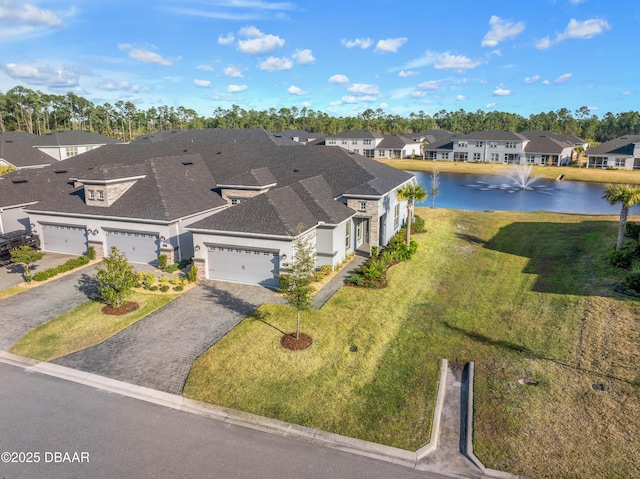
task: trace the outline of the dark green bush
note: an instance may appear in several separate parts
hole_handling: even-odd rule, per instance
[[[94,246],[88,246],[86,255],[89,260],[95,260],[96,258],[96,251]]]
[[[166,284],[162,286],[161,285],[160,290],[161,292],[165,292],[169,291],[170,287],[170,286]]]
[[[616,250],[612,252],[609,256],[609,260],[611,264],[617,267],[622,268],[630,268],[633,261],[636,257],[636,250],[630,249],[626,249]]]
[[[79,256],[79,257],[70,259],[61,265],[38,272],[33,275],[33,279],[36,281],[44,281],[57,275],[74,269],[84,265],[88,264],[90,260],[87,256]]]
[[[158,291],[158,286],[150,286],[152,287],[147,288],[151,291]]]
[[[411,232],[414,233],[420,233],[425,231],[426,227],[426,223],[424,219],[422,217],[415,215],[414,220],[411,227]]]
[[[187,274],[187,277],[188,281],[192,283],[197,281],[198,268],[194,263]]]
[[[279,289],[280,291],[284,291],[288,290],[289,286],[290,276],[287,274],[282,273],[278,277],[279,285]]]
[[[623,286],[636,292],[640,294],[640,271],[632,271],[622,282]]]
[[[181,285],[178,285],[174,287],[174,291],[183,291],[184,289],[185,288]]]
[[[158,260],[159,268],[163,270],[167,267],[167,263],[168,259],[166,254],[161,254],[158,256]]]
[[[626,225],[625,232],[625,236],[626,236],[635,240],[638,241],[640,240],[640,223],[634,222],[627,222]]]
[[[320,267],[320,271],[321,271],[326,275],[330,274],[333,270],[333,269],[332,265],[323,265]]]

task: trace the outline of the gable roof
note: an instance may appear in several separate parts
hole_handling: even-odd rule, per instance
[[[528,138],[518,133],[508,130],[480,130],[465,134],[460,135],[456,138],[459,140],[469,140],[492,141],[528,141]]]
[[[24,134],[6,134],[9,133],[23,133],[21,132],[5,132],[0,135],[0,160],[12,165],[17,168],[34,168],[41,167],[52,164],[52,158],[44,153],[32,147],[32,138],[36,135]]]
[[[345,130],[332,135],[325,136],[326,138],[337,139],[376,139],[385,138],[381,135],[376,133],[369,130]]]
[[[550,130],[526,130],[519,133],[532,140],[537,137],[545,136],[556,140],[561,142],[565,142],[569,143],[574,147],[577,145],[582,145],[587,143],[586,140],[580,138],[574,135],[568,134],[559,134],[554,132]]]
[[[625,135],[588,149],[587,156],[609,154],[616,154],[629,156],[633,156],[634,152],[634,144],[640,142],[640,135]]]
[[[572,144],[552,137],[541,135],[543,136],[535,136],[529,136],[530,141],[525,147],[525,153],[560,154],[565,150],[574,148]]]
[[[384,137],[384,139],[380,142],[376,148],[383,149],[401,149],[410,144],[418,144],[421,142],[418,140],[411,139],[405,136],[397,135],[390,135]]]
[[[65,130],[49,132],[43,135],[39,135],[32,139],[32,145],[37,148],[40,147],[59,147],[72,146],[95,145],[102,145],[118,143],[118,141],[110,137],[96,133],[84,130]]]

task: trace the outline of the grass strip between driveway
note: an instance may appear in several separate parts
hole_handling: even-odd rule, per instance
[[[640,356],[640,303],[614,293],[613,287],[626,273],[609,265],[607,258],[615,243],[618,218],[548,213],[478,212],[417,208],[417,213],[427,220],[427,233],[414,236],[421,245],[414,259],[392,267],[388,273],[389,287],[378,291],[344,287],[320,310],[304,312],[301,330],[314,338],[314,344],[306,351],[292,352],[279,347],[280,336],[295,329],[295,311],[285,306],[264,305],[195,362],[184,389],[184,396],[324,430],[415,451],[429,440],[441,358],[446,357],[454,367],[473,360],[476,364],[475,451],[486,466],[532,477],[640,477],[640,450],[637,446],[637,432],[640,428],[640,380],[637,361]],[[593,384],[603,384],[604,392],[593,389]]]
[[[97,344],[119,332],[180,296],[175,294],[149,294],[137,292],[129,300],[139,303],[139,308],[133,312],[120,316],[106,315],[100,311],[105,305],[97,301],[88,301],[65,313],[33,329],[19,340],[11,348],[9,352],[43,361],[48,361]]]

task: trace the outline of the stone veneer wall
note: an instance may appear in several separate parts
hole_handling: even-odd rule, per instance
[[[374,199],[347,199],[347,206],[359,213],[354,218],[362,217],[369,218],[369,244],[372,246],[379,247],[380,221],[379,213],[380,209],[380,200]],[[363,211],[360,207],[360,204],[366,201],[366,207]]]
[[[251,198],[259,195],[265,192],[267,190],[257,190],[235,189],[221,189],[221,197],[229,204],[231,204],[231,198]]]
[[[137,180],[132,180],[106,185],[84,185],[85,195],[85,200],[87,205],[105,207],[109,206],[122,196],[129,188],[135,184]],[[89,199],[88,190],[94,190],[94,199]],[[104,199],[98,199],[98,191],[103,191]]]
[[[96,259],[100,259],[104,258],[104,245],[102,241],[90,240],[88,242],[88,246],[93,246],[96,254]]]

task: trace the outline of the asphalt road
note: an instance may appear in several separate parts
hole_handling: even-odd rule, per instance
[[[346,478],[353,479],[398,478],[439,478],[443,477],[283,437],[271,435],[107,392],[53,377],[27,372],[22,368],[0,363],[0,478],[45,478],[49,479],[78,477],[105,478],[148,478],[152,477],[211,478]],[[5,462],[7,458],[19,462]]]

